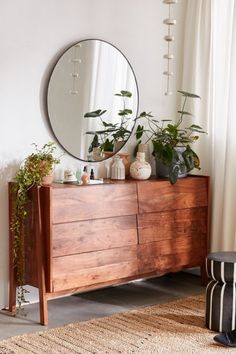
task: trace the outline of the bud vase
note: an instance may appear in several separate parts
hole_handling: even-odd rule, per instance
[[[145,153],[143,152],[137,152],[137,156],[135,161],[131,164],[130,169],[130,174],[132,178],[140,180],[144,180],[148,179],[151,175],[151,165],[146,161],[145,160]]]
[[[116,155],[114,158],[111,168],[111,179],[120,180],[124,180],[125,178],[125,167],[122,160],[120,156]]]

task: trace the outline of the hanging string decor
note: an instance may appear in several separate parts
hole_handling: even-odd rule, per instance
[[[72,77],[72,89],[70,90],[70,94],[75,95],[76,95],[80,92],[78,92],[78,87],[79,69],[79,65],[80,65],[82,61],[78,56],[79,48],[83,47],[81,43],[79,43],[74,46],[74,53],[73,58],[70,59],[70,61],[73,65],[73,70],[70,74]]]
[[[171,33],[171,27],[175,25],[176,25],[176,20],[172,18],[171,17],[171,5],[175,4],[179,1],[177,0],[163,0],[163,3],[168,5],[168,18],[164,19],[163,23],[167,26],[167,35],[164,36],[164,39],[167,43],[167,52],[163,57],[167,62],[167,69],[162,73],[166,76],[167,80],[167,83],[165,95],[172,95],[172,93],[170,87],[170,77],[174,75],[173,71],[171,71],[171,67],[170,62],[174,59],[174,55],[172,54],[170,50],[172,40],[173,41],[174,41],[174,37]]]

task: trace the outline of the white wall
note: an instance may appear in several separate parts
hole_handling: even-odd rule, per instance
[[[0,206],[0,308],[7,305],[8,280],[8,215],[7,182],[12,178],[21,160],[32,151],[31,142],[41,145],[53,139],[46,118],[44,97],[49,71],[56,57],[69,45],[82,39],[91,38],[103,39],[117,46],[129,60],[136,74],[139,87],[140,99],[140,112],[144,110],[151,111],[158,117],[163,116],[173,116],[176,111],[176,95],[169,97],[164,96],[165,82],[162,73],[165,68],[165,63],[162,57],[166,50],[166,44],[163,39],[166,29],[162,22],[167,15],[168,7],[159,0],[21,0],[0,0],[0,43],[1,47],[0,68]],[[185,0],[180,0],[174,9],[178,23],[175,29],[175,41],[173,45],[173,51],[176,56],[173,69],[175,76],[172,81],[174,94],[179,88],[179,84],[182,72],[182,58],[183,26],[185,11]],[[77,163],[74,159],[64,156],[64,164]]]

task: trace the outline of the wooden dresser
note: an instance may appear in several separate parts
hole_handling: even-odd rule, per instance
[[[166,180],[155,180],[139,181],[131,180],[107,183],[100,185],[81,186],[58,184],[33,188],[31,192],[31,201],[29,205],[29,216],[26,226],[25,246],[26,254],[26,283],[39,288],[40,302],[40,322],[45,325],[48,321],[47,306],[47,300],[54,297],[80,292],[126,282],[135,279],[158,275],[195,266],[203,266],[208,247],[208,177],[192,176],[177,181],[176,185],[172,185]],[[12,236],[10,232],[10,280],[9,311],[15,311],[15,291],[16,283],[12,263]],[[10,214],[14,200],[10,196]]]

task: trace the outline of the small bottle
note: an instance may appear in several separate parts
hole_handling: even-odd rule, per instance
[[[89,176],[87,170],[87,166],[84,166],[83,172],[81,178],[82,184],[85,185],[89,183]]]
[[[93,169],[91,169],[90,176],[90,180],[94,180],[94,173]]]

